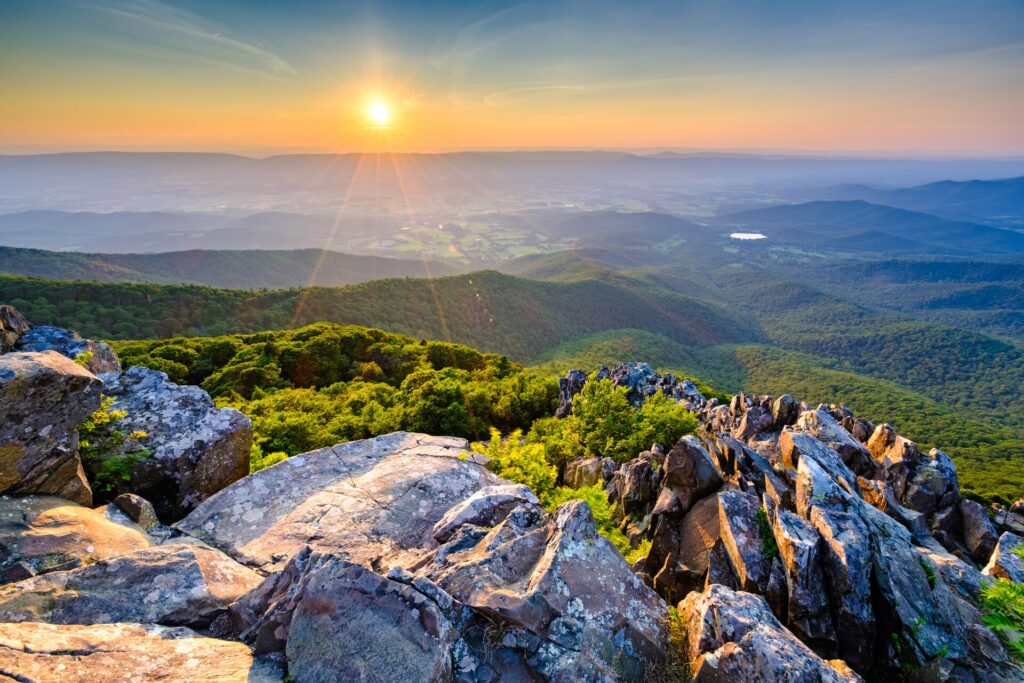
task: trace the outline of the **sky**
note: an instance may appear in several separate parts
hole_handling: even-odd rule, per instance
[[[286,152],[358,151],[382,145],[401,151],[549,148],[791,150],[902,155],[1024,155],[1024,1],[770,0],[468,2],[293,0],[0,0],[0,153],[101,149],[226,151],[258,155]],[[375,125],[366,114],[375,99],[389,108],[387,125]]]

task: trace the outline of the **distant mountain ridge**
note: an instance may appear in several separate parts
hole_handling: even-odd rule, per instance
[[[930,213],[947,217],[967,220],[1016,218],[1018,223],[1024,224],[1024,176],[1004,179],[958,181],[945,180],[912,187],[888,190],[861,185],[848,185],[833,189],[831,193],[837,199],[860,199],[905,209]]]
[[[268,251],[262,250],[196,250],[147,254],[95,254],[0,247],[0,273],[33,277],[104,282],[145,282],[171,284],[199,284],[232,289],[288,288],[308,286],[339,286],[386,278],[430,278],[457,274],[459,269],[447,264],[423,260],[357,255],[314,249]]]

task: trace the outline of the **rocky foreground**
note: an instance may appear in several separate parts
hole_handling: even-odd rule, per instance
[[[701,417],[701,434],[645,452],[624,465],[599,460],[571,462],[564,478],[573,486],[604,484],[616,506],[623,530],[649,553],[632,568],[596,530],[588,505],[574,500],[548,513],[528,488],[497,478],[461,439],[401,432],[306,453],[246,477],[252,428],[243,414],[216,408],[201,389],[174,385],[161,373],[135,367],[123,373],[110,349],[60,329],[31,327],[12,308],[0,306],[0,679],[20,681],[512,681],[697,680],[701,681],[1022,680],[999,640],[981,621],[976,599],[989,576],[1024,582],[1019,535],[997,529],[982,506],[960,498],[954,465],[942,451],[923,453],[888,427],[859,420],[840,406],[809,406],[790,399],[735,397],[729,406],[705,400],[693,385],[633,364],[605,372],[638,403],[657,390],[675,398]],[[96,410],[123,411],[126,437],[81,446],[80,433]],[[563,416],[588,377],[577,371],[562,381]]]

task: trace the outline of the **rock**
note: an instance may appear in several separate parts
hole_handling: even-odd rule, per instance
[[[984,507],[975,501],[967,500],[961,500],[959,504],[960,515],[962,520],[964,544],[972,559],[978,563],[985,563],[991,556],[996,547],[998,539],[998,534]]]
[[[566,466],[565,477],[565,485],[572,488],[581,488],[591,486],[603,480],[604,465],[602,459],[596,458],[588,458],[572,461]]]
[[[151,546],[152,542],[143,529],[130,521],[123,513],[109,509],[90,509],[59,498],[40,496],[18,497],[0,496],[0,577],[13,567],[21,567],[12,578],[24,578],[51,571],[68,569]]]
[[[92,624],[112,622],[157,623],[167,625],[205,626],[217,614],[261,582],[261,577],[216,550],[198,545],[167,544],[133,551],[70,570],[54,572],[0,587],[0,622],[36,621],[57,624]]]
[[[874,471],[874,464],[870,451],[841,426],[826,410],[820,408],[813,411],[807,411],[802,413],[796,423],[795,428],[810,434],[833,450],[839,453],[844,463],[857,474],[870,477]]]
[[[111,503],[123,512],[134,522],[147,531],[160,524],[155,511],[151,503],[142,497],[133,493],[125,493],[116,498]]]
[[[433,527],[433,538],[440,543],[446,542],[464,525],[468,524],[491,527],[499,523],[515,508],[522,504],[540,505],[539,501],[529,488],[523,485],[511,484],[512,485],[489,486],[476,491],[468,498],[449,509],[441,519]]]
[[[139,494],[151,502],[162,522],[170,522],[179,519],[208,497],[249,473],[249,454],[252,438],[252,426],[249,418],[232,409],[217,409],[206,392],[195,386],[179,386],[168,381],[165,373],[137,366],[117,376],[107,376],[104,392],[113,398],[113,409],[127,412],[118,428],[127,433],[141,431],[148,435],[141,442],[152,453],[136,464],[123,488]]]
[[[63,683],[91,683],[98,681],[113,683],[146,683],[171,680],[187,680],[191,683],[269,683],[282,681],[281,671],[271,663],[254,660],[249,648],[240,643],[202,637],[187,628],[132,624],[108,624],[85,626],[54,625],[37,623],[0,624],[0,672],[16,674],[15,681],[59,681]]]
[[[899,436],[889,424],[884,423],[877,426],[867,441],[867,445],[878,466],[876,476],[888,482],[899,501],[905,498],[907,485],[917,468],[921,457],[916,445],[912,442]]]
[[[891,485],[885,480],[868,480],[858,476],[858,486],[865,501],[884,512],[902,525],[916,537],[921,537],[928,534],[928,527],[926,519],[922,514],[904,507],[897,502],[896,497]]]
[[[783,427],[793,425],[799,417],[800,411],[799,403],[790,395],[784,394],[773,401],[771,411],[774,423],[774,428],[780,431]]]
[[[994,578],[1005,579],[1017,583],[1024,583],[1024,558],[1019,554],[1020,548],[1024,546],[1024,538],[1009,532],[1004,532],[999,538],[995,549],[989,561],[981,573]]]
[[[774,516],[773,531],[785,572],[788,597],[788,610],[785,623],[798,637],[822,656],[834,656],[836,645],[835,626],[831,615],[822,562],[822,539],[811,524],[788,510],[779,509]]]
[[[290,677],[297,681],[363,680],[368,681],[448,681],[453,673],[450,646],[460,636],[438,604],[415,588],[384,577],[336,555],[304,552],[295,557],[284,573],[288,580],[273,575],[266,580],[271,586],[255,591],[263,602],[248,606],[256,618],[243,636],[255,645],[257,652],[286,652]]]
[[[597,532],[588,506],[583,501],[569,501],[549,516],[539,508],[523,506],[482,537],[472,533],[464,538],[456,537],[410,569],[419,577],[429,579],[453,599],[516,633],[517,642],[537,641],[527,660],[540,675],[553,680],[602,680],[606,677],[642,675],[646,661],[662,655],[666,642],[665,603],[634,574],[615,548]]]
[[[691,593],[679,606],[686,635],[686,654],[691,663],[692,680],[696,683],[736,683],[740,681],[793,681],[822,682],[861,681],[860,677],[848,671],[840,673],[785,629],[774,616],[763,598],[749,593],[734,591],[722,585],[713,585],[703,593]]]
[[[459,458],[469,447],[463,439],[399,432],[375,438],[351,442],[293,457],[247,477],[212,496],[174,526],[222,550],[244,564],[269,572],[282,568],[293,554],[307,544],[319,551],[345,553],[349,560],[369,566],[389,566],[434,545],[434,527],[449,509],[483,487],[508,484],[479,465]]]
[[[91,373],[98,375],[106,373],[120,372],[121,368],[115,353],[105,342],[83,339],[75,333],[64,329],[50,326],[35,326],[21,335],[14,347],[16,351],[33,352],[54,351],[72,360],[77,360],[86,353],[84,365]]]
[[[675,514],[659,518],[652,536],[652,543],[646,567],[655,575],[654,586],[660,595],[671,603],[676,603],[691,591],[702,591],[708,571],[710,551],[720,539],[718,496],[708,496],[697,501],[685,515]]]
[[[651,454],[647,452],[647,457],[638,457],[623,465],[614,479],[616,508],[620,517],[644,518],[651,511],[659,495],[659,472]]]
[[[28,494],[32,493],[56,495],[78,503],[91,504],[92,493],[86,480],[78,453],[79,435],[77,431],[82,422],[100,406],[102,382],[87,370],[54,351],[39,353],[10,353],[0,356],[0,493]]]
[[[0,304],[0,354],[6,353],[12,350],[19,337],[29,330],[31,327],[30,323],[13,307],[5,304]]]
[[[961,499],[955,466],[949,456],[935,448],[929,452],[930,459],[922,459],[908,484],[902,500],[903,504],[926,515],[930,515],[939,510],[957,505]]]
[[[797,511],[816,529],[823,539],[823,565],[830,602],[833,606],[839,656],[858,671],[869,670],[872,664],[873,647],[876,625],[871,599],[872,550],[868,530],[858,513],[859,504],[865,505],[846,491],[825,471],[814,457],[801,457],[798,466],[797,491]]]
[[[750,592],[764,593],[767,589],[771,569],[771,565],[766,555],[757,517],[757,513],[761,508],[758,499],[753,495],[737,491],[723,491],[718,494],[719,512],[719,526],[723,543],[740,584],[741,588]]]
[[[559,405],[555,413],[556,417],[561,418],[569,416],[572,411],[572,398],[581,391],[587,380],[587,375],[583,371],[577,370],[569,370],[564,378],[559,378]]]
[[[781,433],[779,442],[784,466],[789,469],[798,470],[798,463],[804,458],[812,458],[818,466],[842,483],[845,490],[851,493],[858,490],[857,476],[851,469],[846,466],[838,452],[827,446],[818,439],[807,433],[797,431],[787,428]]]
[[[746,441],[763,432],[771,430],[774,426],[775,420],[771,412],[759,406],[752,406],[744,412],[739,424],[732,432],[733,436],[740,440]]]
[[[681,438],[667,455],[663,466],[664,472],[664,485],[671,490],[679,501],[682,513],[686,511],[698,500],[718,490],[723,485],[723,480],[707,452],[696,437],[688,435]]]

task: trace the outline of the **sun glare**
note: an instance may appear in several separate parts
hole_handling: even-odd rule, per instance
[[[391,119],[391,110],[388,104],[384,100],[376,99],[370,102],[367,109],[367,115],[370,122],[377,127],[384,127],[388,125]]]

